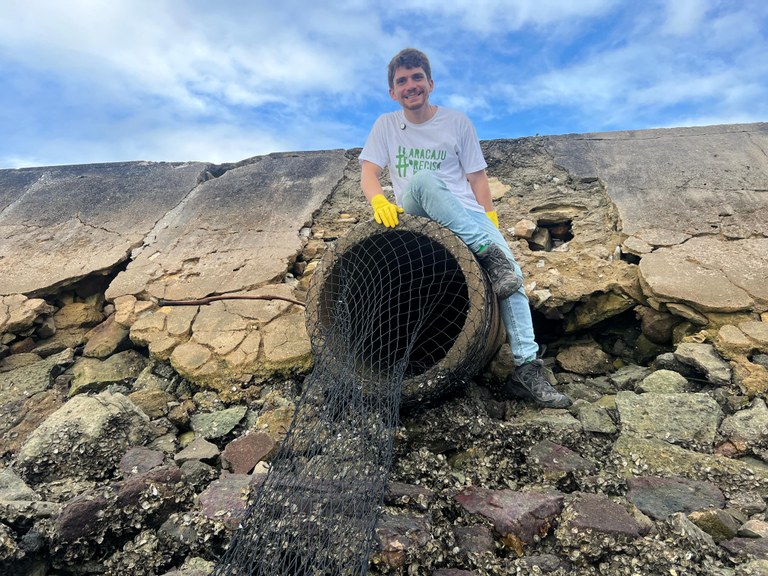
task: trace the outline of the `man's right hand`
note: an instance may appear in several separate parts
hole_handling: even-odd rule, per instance
[[[397,214],[404,212],[403,208],[389,202],[383,194],[376,194],[371,200],[371,204],[373,209],[375,220],[386,227],[390,228],[394,228],[399,222]]]

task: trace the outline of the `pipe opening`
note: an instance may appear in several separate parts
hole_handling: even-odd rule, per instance
[[[449,230],[426,218],[403,214],[396,229],[386,229],[372,221],[358,225],[327,250],[312,277],[306,299],[306,325],[314,353],[344,360],[345,370],[357,376],[364,386],[390,380],[393,374],[400,375],[401,407],[420,406],[424,401],[438,398],[474,376],[494,355],[506,336],[501,322],[497,302],[487,277],[466,244]]]
[[[317,314],[320,325],[326,327],[334,325],[339,308],[334,304],[344,298],[349,316],[349,342],[353,344],[358,365],[365,373],[379,373],[388,371],[399,361],[406,357],[405,378],[423,374],[446,357],[464,329],[470,305],[466,279],[458,261],[443,245],[428,236],[411,231],[397,229],[369,236],[338,255],[325,280],[319,299]]]

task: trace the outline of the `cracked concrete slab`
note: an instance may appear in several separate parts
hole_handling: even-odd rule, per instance
[[[29,296],[53,293],[58,287],[95,273],[106,273],[128,258],[133,249],[140,246],[161,215],[173,209],[196,185],[207,164],[201,163],[172,163],[130,162],[120,163],[0,170],[0,264],[4,272],[0,276],[0,294],[24,293]]]
[[[277,154],[256,158],[253,162],[229,170],[219,177],[206,181],[196,188],[176,211],[160,220],[126,270],[118,275],[107,290],[107,298],[144,294],[163,299],[188,299],[252,289],[278,279],[285,274],[288,262],[301,248],[300,228],[311,221],[312,214],[330,193],[341,178],[347,161],[343,150],[286,154]]]
[[[603,182],[609,195],[618,208],[623,230],[628,236],[641,229],[667,229],[694,235],[721,234],[730,238],[746,238],[757,235],[768,236],[768,123],[584,134],[549,137],[545,139],[545,145],[556,162],[574,175],[582,177],[595,176]]]
[[[726,242],[717,237],[695,237],[679,246],[660,249],[644,256],[639,264],[641,283],[646,294],[661,302],[674,302],[687,304],[700,311],[738,312],[754,310],[760,312],[768,310],[768,238],[759,238]]]

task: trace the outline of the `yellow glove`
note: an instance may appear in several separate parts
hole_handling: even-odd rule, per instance
[[[404,212],[403,208],[389,202],[383,194],[378,194],[371,199],[371,203],[373,210],[375,219],[377,223],[382,224],[386,227],[393,228],[399,223],[397,214]]]
[[[496,210],[492,210],[494,211],[490,211],[486,212],[486,214],[491,221],[492,221],[497,228],[499,228],[499,222],[497,212]]]

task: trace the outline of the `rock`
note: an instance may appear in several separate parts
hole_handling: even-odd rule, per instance
[[[116,495],[115,506],[123,516],[130,518],[135,522],[147,518],[150,514],[154,516],[154,520],[162,523],[174,507],[176,502],[184,501],[183,476],[181,470],[174,465],[166,465],[157,467],[142,473],[132,475],[115,485]]]
[[[665,306],[668,311],[680,317],[696,326],[706,326],[709,322],[707,317],[689,306],[678,302],[666,302]]]
[[[276,319],[262,328],[262,335],[265,360],[265,368],[275,371],[285,370],[289,368],[301,371],[309,368],[312,362],[310,342],[306,332],[303,312],[301,313],[287,314]]]
[[[223,302],[215,302],[208,306],[202,307],[194,320],[192,327],[193,332],[191,340],[209,348],[217,355],[224,356],[234,351],[243,341],[247,336],[249,332],[246,321],[241,316],[228,312]],[[255,357],[250,361],[256,361]]]
[[[223,437],[230,433],[240,422],[244,418],[248,408],[244,406],[233,406],[233,407],[213,412],[196,414],[192,415],[190,422],[192,430],[199,436],[208,439]]]
[[[515,224],[513,229],[513,233],[515,237],[521,238],[527,240],[532,239],[537,227],[535,222],[531,220],[527,219],[522,219]]]
[[[53,336],[44,340],[38,341],[34,352],[42,357],[46,357],[63,352],[68,349],[75,349],[80,348],[84,344],[86,335],[89,328],[75,327],[59,330],[57,330]]]
[[[213,354],[211,350],[205,346],[195,342],[189,342],[178,345],[174,348],[170,358],[172,366],[182,375],[193,378],[207,374],[211,374],[215,370],[216,366],[213,360]]]
[[[757,514],[766,510],[767,506],[766,502],[762,494],[758,492],[749,490],[745,490],[731,495],[729,499],[730,506],[738,510],[747,517]]]
[[[28,526],[40,520],[57,517],[62,511],[62,503],[46,501],[36,499],[34,500],[0,500],[0,526],[4,522],[12,526]],[[21,542],[22,549],[26,549],[23,536]]]
[[[609,381],[619,390],[635,390],[638,384],[651,373],[651,369],[647,367],[630,364],[620,368],[608,376]]]
[[[573,411],[575,411],[584,431],[605,434],[613,434],[618,430],[608,411],[601,406],[589,403],[574,405]]]
[[[267,409],[257,417],[253,426],[253,430],[261,430],[265,432],[277,443],[281,442],[290,427],[296,407],[282,399],[282,404],[278,400],[278,405]]]
[[[616,397],[616,404],[623,434],[632,434],[647,438],[656,438],[668,442],[685,446],[698,446],[712,448],[722,414],[719,404],[708,395],[699,393],[679,394],[636,394],[629,392],[619,392]]]
[[[742,360],[733,362],[733,381],[746,396],[752,398],[765,395],[768,391],[768,367],[747,361]]]
[[[209,576],[215,570],[215,562],[195,557],[192,558],[187,558],[181,567],[177,570],[172,570],[164,574],[163,576]]]
[[[684,543],[689,547],[696,550],[698,554],[702,554],[709,550],[715,549],[715,543],[711,536],[702,530],[692,522],[688,518],[684,513],[674,513],[667,518],[665,527],[671,528],[674,533],[682,537]]]
[[[721,541],[720,545],[733,555],[738,555],[742,556],[747,555],[764,560],[768,560],[768,538],[747,538],[737,537],[727,540]]]
[[[594,559],[600,558],[607,553],[620,551],[630,542],[640,536],[641,527],[623,506],[600,494],[578,493],[565,507],[555,533],[557,540],[564,548],[577,551],[579,555]]]
[[[106,512],[109,506],[108,500],[103,496],[94,492],[89,492],[78,496],[67,502],[58,518],[55,526],[57,539],[65,543],[72,542],[81,539],[88,539],[100,533],[105,527],[108,517]]]
[[[639,256],[652,252],[655,247],[635,236],[631,236],[622,242],[621,248],[623,253]]]
[[[55,323],[52,317],[46,317],[38,324],[36,331],[38,338],[43,339],[50,338],[55,335],[56,331]]]
[[[97,392],[103,390],[110,384],[125,382],[135,379],[147,365],[148,360],[136,350],[127,350],[111,356],[105,360],[99,360],[95,358],[81,358],[76,361],[72,369],[74,376],[70,390],[68,395],[73,396],[86,392]]]
[[[186,460],[180,464],[180,468],[189,485],[197,491],[204,489],[208,484],[217,478],[219,473],[216,468],[196,459]]]
[[[175,397],[160,389],[146,389],[137,390],[129,394],[128,398],[147,415],[151,419],[155,419],[167,415],[169,408],[175,401]]]
[[[714,343],[715,348],[720,355],[729,359],[733,359],[750,354],[753,350],[754,346],[754,342],[736,326],[729,324],[720,327],[715,338]]]
[[[768,522],[757,519],[751,519],[744,523],[738,530],[738,536],[750,538],[768,538]]]
[[[528,430],[535,429],[539,429],[545,431],[553,436],[561,437],[562,435],[579,434],[582,430],[580,421],[564,410],[556,409],[543,409],[535,411],[528,411],[518,416],[515,420],[513,427],[523,428]]]
[[[697,511],[692,512],[688,515],[689,519],[697,526],[712,537],[715,542],[719,542],[725,540],[735,537],[738,530],[738,525],[731,515],[725,511],[720,509],[713,509],[709,510]]]
[[[637,387],[637,391],[643,393],[668,394],[679,394],[689,391],[690,385],[685,377],[679,373],[671,370],[660,369],[651,373],[640,382]]]
[[[77,395],[48,417],[28,438],[17,454],[17,465],[22,477],[28,480],[53,480],[65,477],[84,479],[98,479],[108,477],[117,465],[121,457],[129,447],[142,444],[155,436],[147,417],[140,411],[123,395],[104,392],[95,396]]]
[[[0,411],[3,406],[30,397],[51,387],[54,376],[70,364],[74,353],[69,350],[43,360],[37,359],[26,365],[4,372],[0,372]]]
[[[261,432],[248,433],[235,439],[227,444],[222,455],[222,466],[228,469],[235,474],[246,474],[252,471],[256,464],[270,455],[276,447],[276,444],[268,434]]]
[[[175,455],[174,459],[177,463],[182,464],[190,460],[212,460],[219,456],[219,451],[215,444],[209,442],[203,438],[197,438]]]
[[[556,358],[558,363],[564,370],[581,374],[590,375],[605,374],[613,370],[613,368],[610,357],[594,342],[572,345],[561,351]]]
[[[696,378],[700,377],[700,372],[688,365],[678,360],[672,352],[659,354],[652,362],[651,365],[653,370],[659,370],[663,369],[678,373],[686,377]],[[648,370],[649,374],[652,370]]]
[[[456,539],[456,543],[460,550],[466,553],[474,554],[478,554],[486,552],[494,552],[495,548],[494,536],[490,528],[482,525],[474,525],[470,526],[458,526],[454,527],[454,532]]]
[[[634,504],[644,513],[655,519],[664,519],[678,512],[688,513],[698,510],[709,508],[722,509],[726,501],[722,492],[715,484],[710,482],[693,480],[681,477],[674,477],[643,476],[627,478],[628,491],[626,496],[628,501]]]
[[[66,398],[65,394],[58,390],[47,390],[36,394],[25,400],[0,406],[0,456],[5,456],[9,454],[15,454],[33,431],[49,416],[62,406]]]
[[[400,568],[405,564],[407,555],[415,549],[426,545],[431,538],[431,527],[429,521],[426,517],[411,515],[392,515],[384,514],[376,525],[376,535],[379,541],[379,549],[371,560],[375,563],[379,562],[390,568]]]
[[[572,573],[570,564],[566,561],[553,554],[535,554],[515,560],[514,565],[519,567],[524,570],[523,574],[558,574],[563,573],[568,574]]]
[[[502,182],[496,177],[489,177],[489,186],[493,200],[498,200],[502,199],[507,192],[511,190],[511,186]]]
[[[138,446],[129,449],[120,460],[119,465],[119,469],[123,476],[143,474],[163,464],[165,456],[162,452],[144,447]]]
[[[200,510],[203,516],[212,521],[221,522],[232,531],[237,527],[245,512],[251,487],[252,478],[244,474],[225,474],[219,479],[211,483],[199,496]]]
[[[532,492],[518,492],[511,490],[493,490],[477,487],[468,487],[455,496],[455,500],[468,512],[472,514],[478,513],[492,520],[504,543],[521,555],[525,545],[530,545],[538,538],[544,536],[550,529],[562,509],[564,495],[556,491],[538,493]]]
[[[537,251],[552,251],[552,239],[548,229],[541,227],[537,227],[530,239],[528,240],[532,250]]]
[[[13,355],[32,352],[35,347],[35,341],[31,337],[27,337],[16,341],[12,343],[9,349],[10,353]]]
[[[657,311],[649,307],[639,306],[634,309],[641,322],[641,331],[652,343],[663,345],[672,342],[673,336],[673,330],[676,325],[680,323],[680,319],[672,314]]]
[[[768,473],[747,463],[722,456],[701,453],[679,447],[657,439],[647,439],[627,434],[621,434],[614,444],[612,450],[612,455],[618,458],[620,463],[620,472],[626,477],[635,476],[641,473],[650,475],[679,476],[703,481],[716,480],[720,488],[731,492],[739,490],[759,490],[768,485]]]
[[[172,515],[158,528],[158,536],[170,539],[183,545],[189,546],[195,543],[199,536],[197,530],[186,522],[184,518],[179,518],[178,515]],[[199,576],[208,576],[211,572],[205,572]]]
[[[0,469],[0,502],[7,501],[29,501],[40,500],[40,497],[25,483],[23,479],[19,476],[10,468]]]
[[[51,314],[55,311],[54,307],[48,304],[45,300],[38,298],[29,298],[21,294],[0,295],[0,334],[7,333],[14,333],[23,332],[33,327],[36,321],[42,316]]]
[[[113,314],[106,320],[89,331],[85,336],[86,344],[83,349],[83,356],[102,359],[106,358],[114,354],[128,349],[131,344],[129,337],[129,330],[117,323]]]
[[[95,326],[104,320],[104,316],[99,307],[95,307],[93,303],[79,302],[73,302],[64,306],[55,313],[53,317],[57,331],[70,328],[91,327]]]
[[[721,434],[737,447],[741,453],[747,452],[755,448],[765,448],[768,444],[768,409],[763,398],[756,398],[749,409],[741,410],[725,418],[720,427]]]
[[[686,343],[681,343],[676,348],[674,352],[675,358],[679,361],[693,367],[703,373],[709,382],[718,386],[728,386],[731,382],[731,369],[727,362],[720,358],[716,353],[713,346],[708,344]]]
[[[589,472],[595,468],[595,463],[581,456],[567,448],[546,439],[532,446],[528,462],[529,468],[539,473],[547,482],[558,481],[567,475],[578,471]]]
[[[737,576],[768,576],[768,560],[759,559],[746,562],[737,566],[735,574]]]
[[[607,319],[618,315],[634,306],[637,302],[623,294],[608,292],[590,296],[586,302],[576,307],[572,313],[568,315],[565,325],[565,332],[570,333],[581,331]],[[596,354],[601,357],[602,349]],[[604,372],[591,372],[595,374]]]
[[[388,482],[384,499],[385,503],[391,505],[410,506],[422,512],[428,511],[429,505],[434,501],[436,495],[433,491],[425,487],[397,482]]]

